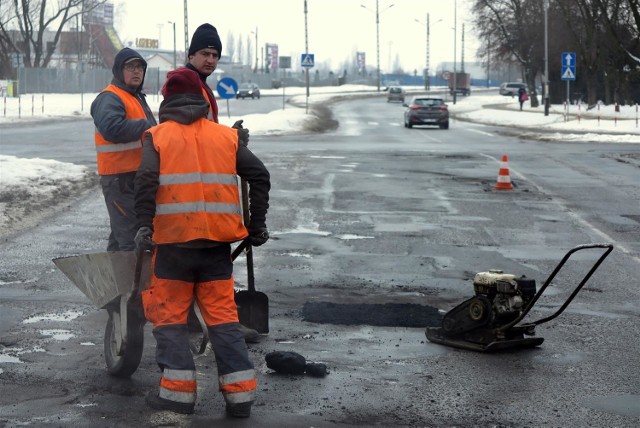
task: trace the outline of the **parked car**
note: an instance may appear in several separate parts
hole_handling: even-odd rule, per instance
[[[398,86],[392,86],[388,88],[387,102],[398,101],[402,103],[404,103],[405,99],[405,92],[403,88]]]
[[[500,85],[499,91],[500,95],[509,96],[517,96],[520,88],[526,88],[525,84],[521,82],[505,82]]]
[[[413,98],[410,105],[402,104],[407,108],[404,113],[404,127],[411,128],[416,125],[425,125],[438,126],[442,129],[449,129],[449,114],[448,107],[443,98],[424,96]]]
[[[256,98],[260,99],[260,90],[257,84],[251,83],[242,83],[239,87],[236,95],[236,99],[242,98],[243,99],[249,97],[253,99]]]

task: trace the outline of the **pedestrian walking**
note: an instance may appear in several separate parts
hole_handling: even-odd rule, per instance
[[[123,251],[135,249],[134,238],[137,230],[135,221],[133,184],[136,171],[140,163],[142,152],[141,138],[144,131],[155,125],[156,121],[147,103],[142,90],[146,73],[147,63],[139,53],[129,48],[125,48],[117,53],[112,70],[113,76],[111,83],[96,97],[91,106],[91,115],[94,121],[95,129],[94,138],[97,155],[97,167],[101,185],[110,220],[110,232],[106,251]]]
[[[169,73],[163,91],[164,98],[159,110],[160,124],[148,130],[144,135],[142,160],[135,181],[135,207],[138,221],[137,248],[153,250],[150,285],[142,294],[144,313],[153,326],[153,334],[157,342],[156,360],[162,371],[159,389],[147,395],[146,402],[152,408],[186,414],[193,413],[196,400],[197,384],[195,366],[188,339],[188,314],[194,300],[198,305],[204,319],[216,360],[219,386],[226,404],[226,412],[233,417],[249,417],[257,386],[256,376],[239,323],[234,297],[233,264],[231,258],[231,243],[246,239],[254,246],[260,246],[269,239],[266,223],[270,185],[269,172],[261,161],[244,145],[239,142],[238,131],[206,119],[211,106],[202,91],[201,81],[197,73],[187,68],[180,68]],[[250,224],[243,225],[237,176],[248,181]]]
[[[524,86],[523,86],[519,88],[518,93],[518,98],[520,106],[520,111],[522,111],[524,102],[528,100],[529,98],[526,90]]]

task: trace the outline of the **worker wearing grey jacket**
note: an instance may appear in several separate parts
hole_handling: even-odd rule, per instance
[[[133,181],[141,160],[142,152],[141,135],[148,129],[157,124],[142,92],[147,64],[139,53],[129,48],[123,48],[116,56],[112,70],[113,74],[112,82],[96,97],[91,106],[91,114],[94,120],[95,128],[94,138],[96,147],[98,172],[109,215],[111,231],[107,247],[107,251],[123,251],[135,249],[134,238],[137,230],[134,204]]]

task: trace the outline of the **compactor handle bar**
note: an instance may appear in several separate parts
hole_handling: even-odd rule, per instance
[[[555,318],[561,314],[575,297],[582,288],[614,248],[612,244],[604,243],[596,243],[592,244],[586,244],[577,246],[567,252],[563,258],[559,263],[540,289],[529,303],[520,316],[511,322],[497,329],[499,331],[506,331],[521,321],[528,313],[573,253],[586,249],[602,248],[606,250],[595,263],[581,281],[568,298],[556,312],[549,316],[525,325],[528,326],[535,326],[549,321]]]

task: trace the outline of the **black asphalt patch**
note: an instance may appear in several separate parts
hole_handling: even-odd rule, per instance
[[[327,302],[308,302],[303,305],[302,316],[304,321],[327,324],[384,326],[395,327],[436,327],[441,325],[442,316],[437,308],[431,306],[405,303],[369,304],[338,304]]]

